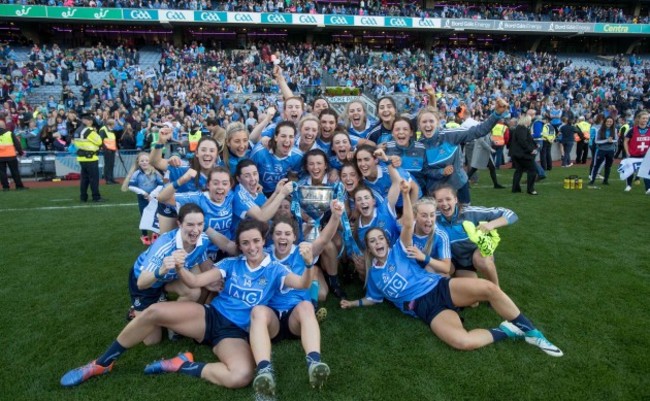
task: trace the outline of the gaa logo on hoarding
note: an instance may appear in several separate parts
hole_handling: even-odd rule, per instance
[[[184,14],[182,12],[168,11],[165,13],[165,17],[170,20],[184,20],[186,19]]]
[[[287,22],[284,17],[284,16],[277,14],[271,14],[267,16],[268,21],[274,23],[285,23]]]
[[[130,18],[138,20],[150,20],[152,19],[152,15],[147,11],[143,10],[131,10],[130,14]]]
[[[378,25],[376,20],[374,18],[368,17],[362,17],[360,20],[361,25],[374,26]]]
[[[202,12],[200,15],[199,19],[203,21],[216,22],[222,22],[222,20],[219,16],[218,14],[214,13]]]
[[[345,17],[339,16],[333,16],[335,17],[330,17],[330,21],[328,21],[332,24],[341,25],[349,25],[350,23]]]
[[[247,14],[235,14],[234,19],[235,21],[240,22],[253,22],[253,20],[251,16]]]
[[[435,27],[434,21],[427,19],[418,19],[418,26],[425,27]]]
[[[406,21],[402,18],[392,18],[389,20],[389,24],[390,26],[399,27],[406,27],[407,25]]]
[[[315,24],[317,23],[316,18],[310,15],[300,15],[298,19],[300,23]]]

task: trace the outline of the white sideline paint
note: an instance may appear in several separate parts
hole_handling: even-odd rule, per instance
[[[0,209],[0,212],[6,212],[29,211],[44,211],[53,210],[72,209],[95,208],[123,207],[130,206],[128,207],[137,206],[137,203],[123,203],[119,204],[93,204],[85,205],[63,206],[35,207],[33,208],[18,208]]]

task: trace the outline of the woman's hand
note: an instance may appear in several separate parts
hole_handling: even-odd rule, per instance
[[[161,144],[165,144],[171,139],[172,135],[172,129],[168,127],[164,127],[166,128],[161,128],[159,132],[158,143]]]
[[[178,167],[182,166],[182,160],[177,156],[173,156],[168,159],[168,164],[173,167]]]
[[[342,309],[347,309],[353,307],[355,303],[354,302],[343,299],[340,301],[340,305]]]
[[[374,151],[373,156],[380,160],[381,160],[388,163],[390,160],[386,154],[385,153],[384,149],[380,148],[378,148],[378,149]]]
[[[418,248],[414,246],[410,246],[406,248],[407,252],[407,256],[412,259],[414,259],[420,262],[424,261],[426,257],[422,251]]]
[[[303,242],[299,244],[299,251],[304,261],[307,265],[313,265],[314,261],[312,248],[312,244],[305,242]]]
[[[159,276],[163,276],[176,267],[176,262],[174,257],[172,256],[168,256],[163,259],[163,263],[159,269]]]
[[[191,168],[186,171],[182,178],[187,182],[195,178],[197,178],[196,177],[198,173],[197,171]]]
[[[400,189],[401,193],[405,196],[408,196],[410,192],[411,187],[409,182],[405,180],[402,180],[400,183]]]
[[[443,171],[443,175],[448,176],[454,173],[454,169],[453,165],[449,165],[445,167]]]

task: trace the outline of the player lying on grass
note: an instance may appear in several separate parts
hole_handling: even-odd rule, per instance
[[[402,218],[402,229],[399,239],[392,249],[383,230],[372,228],[365,234],[366,252],[366,297],[355,301],[342,300],[340,306],[345,309],[357,306],[369,306],[387,299],[392,302],[404,313],[421,318],[440,339],[454,348],[462,350],[473,350],[509,338],[524,338],[529,343],[537,346],[549,355],[558,357],[563,355],[562,351],[547,340],[543,335],[519,310],[512,300],[496,285],[488,280],[473,278],[447,278],[422,268],[413,258],[413,252],[408,250],[412,245],[414,216],[409,195],[404,197],[404,210]],[[466,330],[457,312],[459,307],[466,307],[481,301],[489,301],[492,307],[501,317],[506,319],[498,328]],[[409,184],[403,181],[400,187],[403,195],[407,195],[410,189]]]

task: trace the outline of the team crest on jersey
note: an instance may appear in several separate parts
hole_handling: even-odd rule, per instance
[[[266,286],[267,282],[266,278],[264,277],[263,277],[259,279],[258,284],[263,287]]]
[[[396,269],[395,265],[390,265],[388,268],[388,269],[390,273],[394,273]]]

